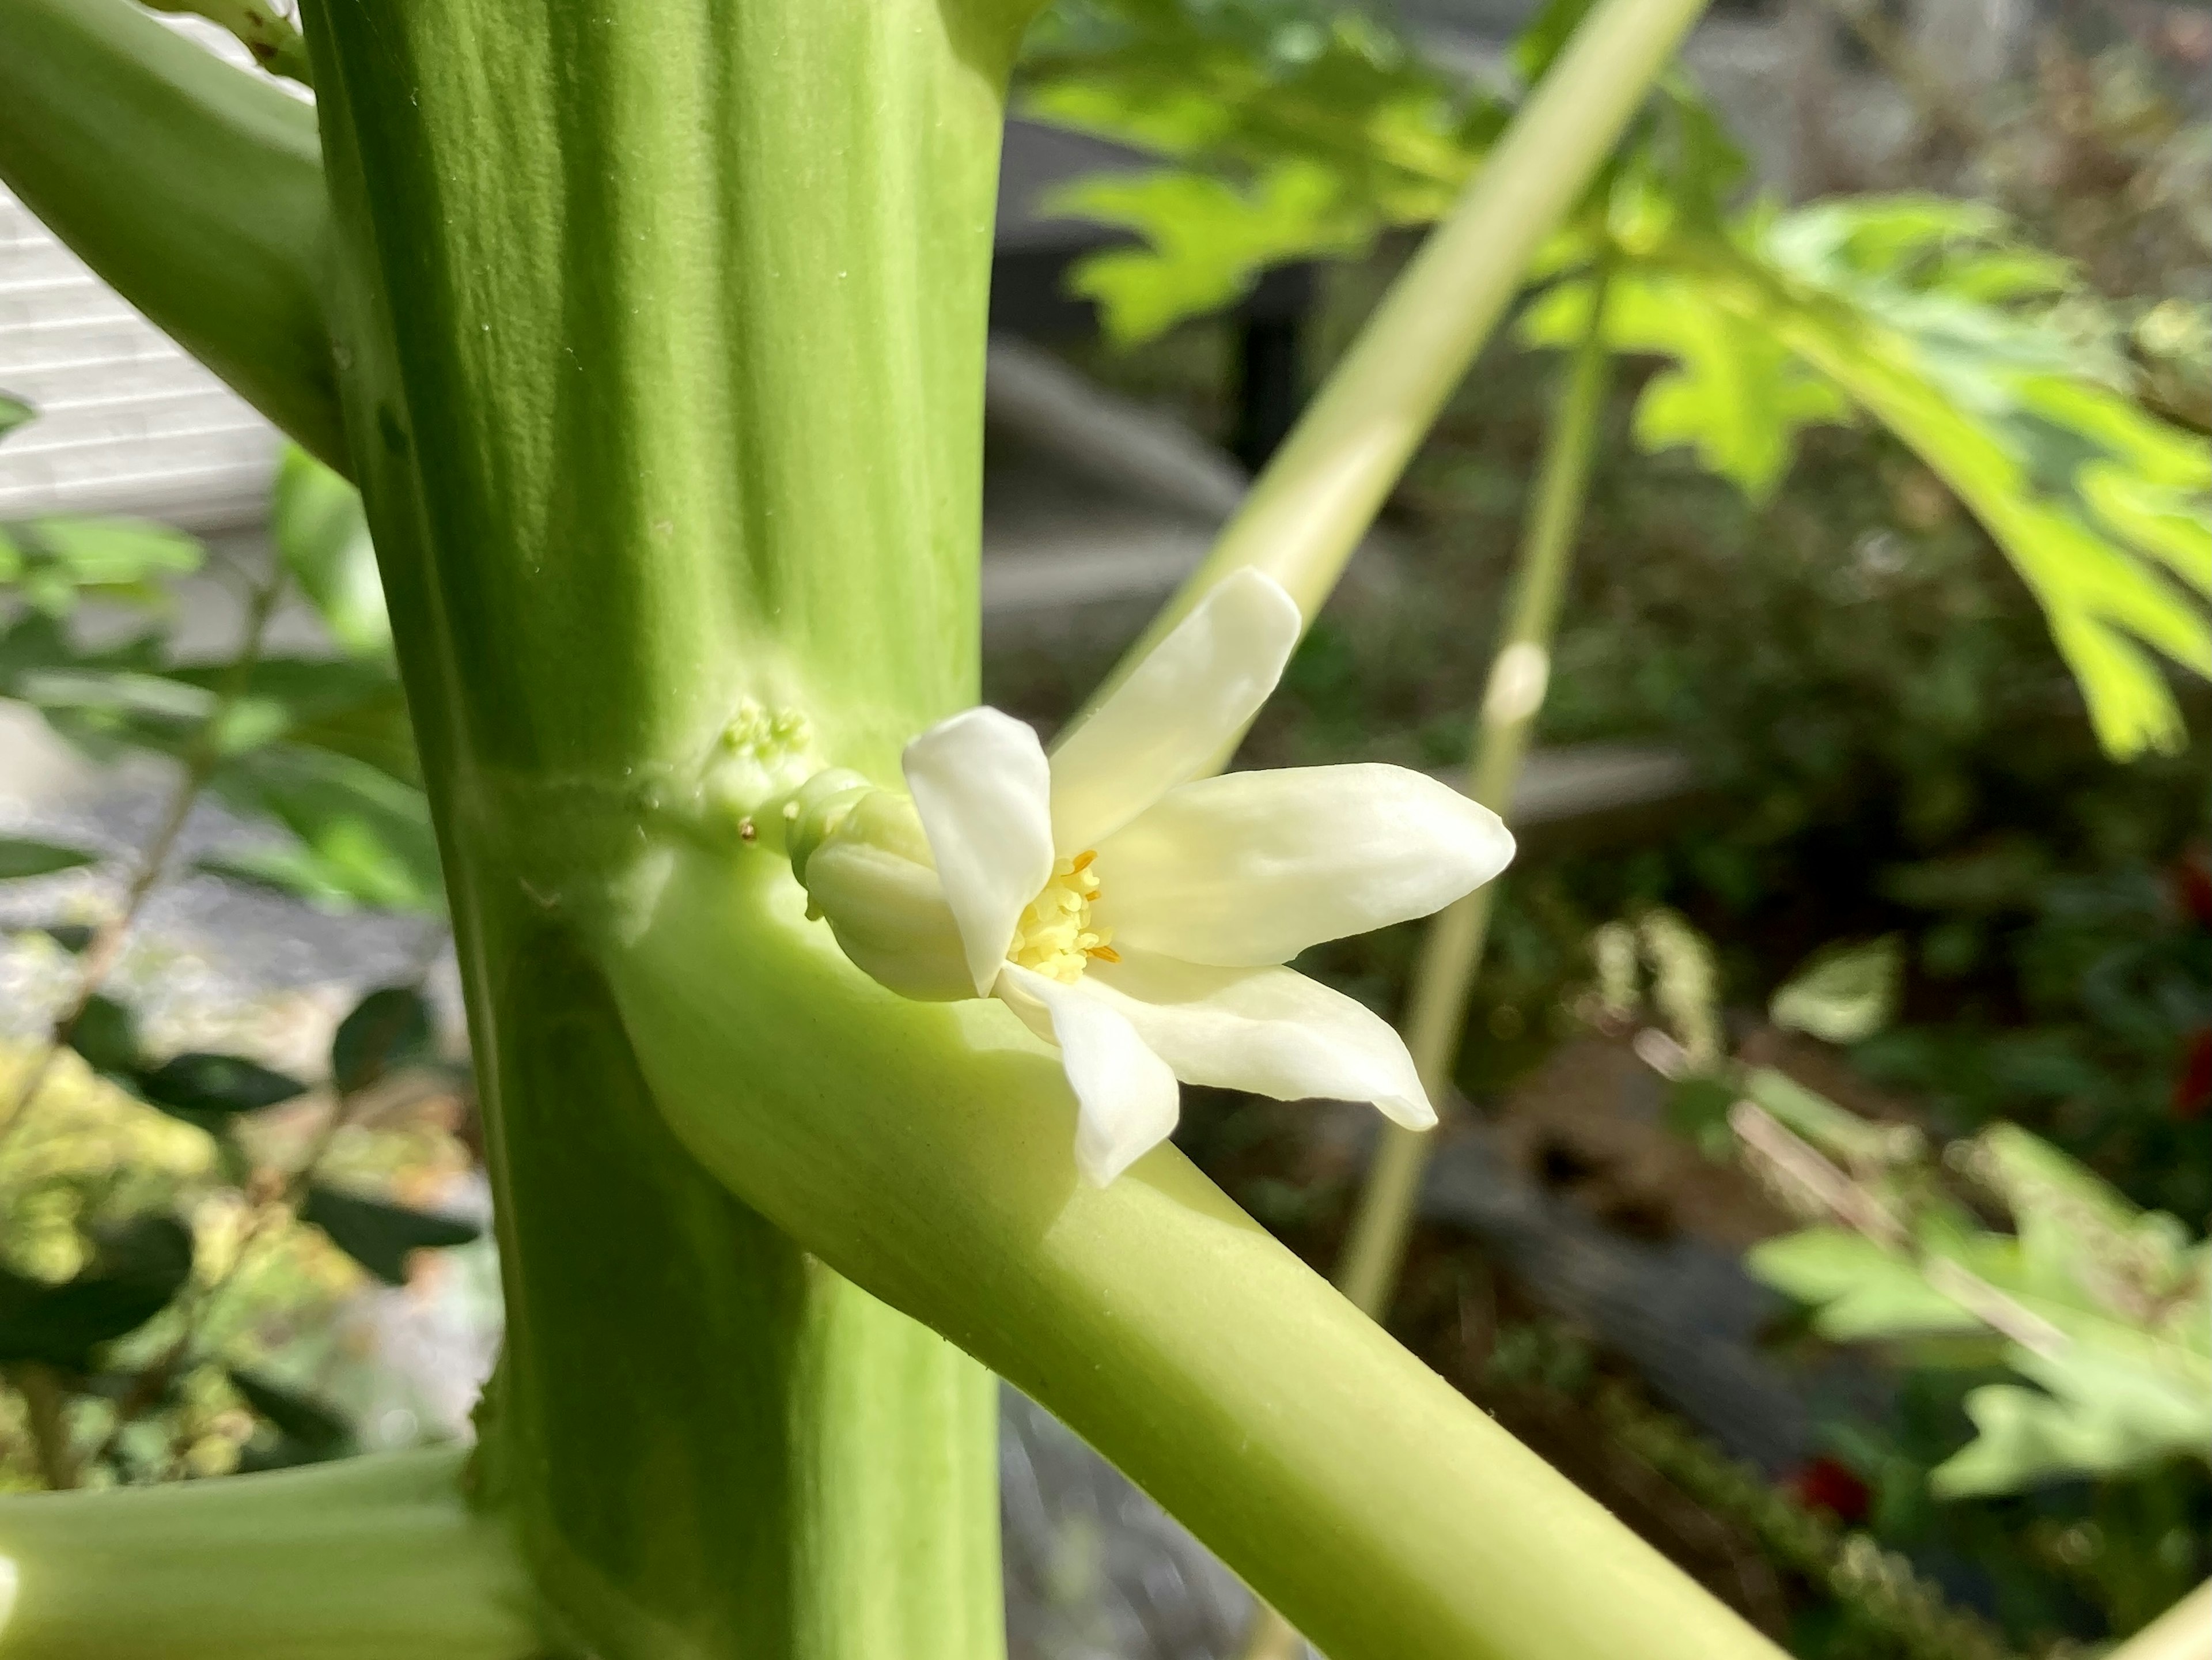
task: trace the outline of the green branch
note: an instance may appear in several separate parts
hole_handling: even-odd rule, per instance
[[[1595,278],[1590,313],[1549,433],[1521,549],[1505,625],[1501,634],[1475,735],[1467,786],[1471,797],[1508,818],[1548,684],[1553,646],[1588,489],[1611,374],[1604,325],[1604,275]],[[1410,992],[1407,1044],[1432,1100],[1444,1101],[1451,1092],[1467,1014],[1499,885],[1495,881],[1464,897],[1431,922]],[[1402,1263],[1430,1142],[1428,1134],[1386,1125],[1355,1213],[1336,1280],[1349,1298],[1379,1319],[1386,1309]]]
[[[184,38],[125,0],[0,0],[0,178],[69,246],[176,341],[318,457],[344,470],[332,360],[319,292],[325,209],[313,108]]]
[[[527,1660],[544,1652],[531,1591],[512,1543],[498,1523],[472,1513],[463,1496],[464,1453],[447,1450],[360,1458],[302,1470],[155,1487],[0,1499],[0,1660],[76,1660],[156,1655],[170,1660]]]
[[[146,0],[151,9],[173,14],[198,15],[222,27],[240,42],[259,65],[270,73],[312,87],[312,76],[303,38],[296,26],[268,0]]]
[[[1766,1641],[1478,1410],[1253,1223],[1171,1148],[1161,1148],[1103,1190],[1080,1183],[1071,1159],[1074,1112],[1058,1062],[990,1003],[924,1004],[900,1000],[854,972],[765,852],[736,860],[704,852],[676,855],[606,959],[617,996],[662,1110],[702,1161],[804,1246],[907,1313],[930,1324],[1040,1400],[1155,1496],[1335,1660],[1450,1655],[1457,1660],[1775,1660]]]

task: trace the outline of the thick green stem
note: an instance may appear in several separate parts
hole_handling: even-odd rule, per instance
[[[1210,553],[1122,660],[1118,678],[1228,572],[1249,565],[1276,577],[1312,620],[1419,445],[1516,292],[1530,260],[1585,189],[1708,0],[1600,0],[1446,217],[1432,232],[1267,466]]]
[[[511,1325],[485,1418],[483,1499],[511,1517],[559,1646],[605,1657],[988,1657],[998,1645],[989,1379],[910,1314],[1020,1382],[1144,1482],[1340,1659],[1771,1660],[1771,1647],[1380,1332],[1166,1149],[1103,1192],[1075,1177],[1072,1104],[1060,1068],[999,1005],[903,1002],[854,970],[733,811],[758,781],[760,737],[888,781],[907,737],[975,696],[981,350],[1000,91],[1023,8],[927,0],[608,0],[586,9],[503,0],[324,0],[307,17],[329,168],[347,430],[369,507],[441,839],[489,1131]],[[1623,60],[1588,107],[1546,118],[1571,152],[1596,111],[1602,152],[1640,86],[1629,71],[1688,21],[1689,0],[1611,0],[1593,61]],[[1572,194],[1539,153],[1543,200]]]
[[[266,82],[226,64],[124,0],[0,0],[0,176],[58,236],[155,323],[315,455],[344,468],[333,364],[319,297],[319,266],[325,214],[313,109]]]
[[[884,1298],[943,1332],[1040,1400],[1153,1493],[1335,1660],[1773,1660],[1765,1641],[1474,1408],[1242,1213],[1171,1148],[1159,1148],[1104,1190],[1083,1184],[1073,1164],[1074,1109],[1058,1061],[995,1002],[907,1002],[854,972],[773,854],[679,854],[606,961],[623,1012],[661,1106],[697,1156],[784,1230]]]
[[[0,1657],[6,1660],[101,1660],[155,1656],[170,1660],[527,1660],[544,1652],[530,1588],[511,1540],[498,1523],[472,1513],[461,1497],[461,1453],[449,1450],[364,1458],[306,1470],[140,1489],[0,1499]]]
[[[1507,611],[1476,730],[1466,789],[1474,799],[1507,818],[1548,683],[1552,648],[1588,489],[1609,380],[1609,355],[1603,340],[1604,278],[1598,277],[1589,331],[1577,350],[1542,459]],[[1468,1006],[1498,888],[1494,882],[1462,898],[1431,921],[1411,988],[1407,1042],[1431,1098],[1443,1101],[1451,1089]],[[1357,1207],[1337,1276],[1337,1284],[1358,1307],[1380,1318],[1393,1292],[1415,1213],[1429,1144],[1427,1134],[1385,1127]]]
[[[488,1488],[517,1515],[528,1560],[574,1646],[611,1660],[700,1657],[985,1660],[1001,1646],[992,1379],[966,1357],[811,1259],[728,1191],[666,1128],[600,958],[631,931],[708,808],[708,779],[745,769],[760,708],[787,711],[782,738],[820,757],[886,771],[905,737],[975,696],[982,333],[1002,88],[1020,9],[915,0],[623,0],[582,9],[511,0],[324,0],[307,14],[332,200],[347,413],[441,835],[489,1131],[510,1325],[486,1428]],[[755,1058],[785,1037],[725,980],[707,1018],[736,1045],[715,1085],[787,1119],[814,1110]]]

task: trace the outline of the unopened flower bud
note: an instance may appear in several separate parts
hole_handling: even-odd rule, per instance
[[[902,996],[920,1000],[951,1000],[975,995],[957,924],[949,909],[915,808],[908,796],[869,784],[858,775],[832,773],[808,781],[787,807],[784,831],[793,872],[808,891],[811,913],[826,918],[840,946],[858,968]]]

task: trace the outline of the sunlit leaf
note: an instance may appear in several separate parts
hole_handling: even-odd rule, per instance
[[[289,447],[280,464],[272,498],[271,533],[281,557],[318,611],[334,640],[348,653],[378,655],[390,649],[391,631],[374,550],[358,492],[342,477],[296,447]]]
[[[1832,947],[1809,959],[1771,998],[1768,1012],[1775,1025],[1807,1033],[1826,1043],[1841,1045],[1858,1043],[1887,1028],[1895,1016],[1902,983],[1904,953],[1903,936],[1893,934],[1869,942]]]
[[[2212,548],[2212,454],[2114,389],[2111,352],[2058,326],[2033,307],[2004,307],[1942,284],[1948,271],[1971,270],[1991,246],[2002,252],[2002,221],[1987,208],[1922,197],[1826,202],[1783,216],[1752,215],[1730,246],[1700,239],[1662,255],[1700,307],[1717,309],[1772,340],[1912,447],[2002,546],[2044,609],[2055,642],[2081,688],[2098,738],[2116,757],[2177,747],[2183,740],[2180,714],[2154,653],[2199,675],[2212,675],[2212,617],[2168,572],[2203,590],[2203,550]]]
[[[1814,1227],[1765,1242],[1747,1254],[1745,1265],[1755,1278],[1814,1309],[1814,1329],[1836,1341],[1886,1339],[1979,1330],[1981,1323],[1949,1298],[1930,1287],[1909,1257],[1885,1249],[1857,1233],[1838,1227]]]
[[[1695,283],[1660,272],[1639,274],[1630,271],[1615,276],[1606,287],[1604,334],[1613,350],[1666,356],[1675,366],[1652,376],[1636,405],[1635,434],[1641,447],[1656,451],[1679,445],[1692,448],[1703,465],[1730,479],[1754,502],[1769,499],[1785,475],[1804,426],[1848,419],[1850,407],[1830,381],[1809,370],[1768,331],[1701,302]],[[1586,282],[1558,286],[1529,308],[1520,327],[1528,344],[1569,350],[1586,335],[1594,287]]]
[[[1966,1409],[1978,1431],[1977,1439],[1929,1473],[1930,1489],[1945,1499],[2015,1493],[2058,1480],[2136,1472],[2176,1456],[2205,1458],[2212,1446],[2212,1389],[2130,1356],[2076,1344],[2055,1356],[2015,1353],[2013,1366],[2041,1387],[2040,1390],[2002,1383],[1978,1389],[1966,1396]]]
[[[1071,274],[1071,289],[1099,302],[1106,333],[1124,346],[1152,337],[1182,319],[1212,312],[1233,301],[1269,266],[1302,258],[1357,252],[1373,235],[1373,222],[1340,210],[1340,183],[1324,170],[1301,162],[1285,162],[1269,170],[1245,190],[1203,173],[1170,169],[1137,176],[1104,175],[1077,181],[1054,192],[1048,204],[1052,211],[1138,230],[1147,246],[1113,248],[1085,257]]]
[[[1138,231],[1146,245],[1091,256],[1078,274],[1079,289],[1099,299],[1109,335],[1130,342],[1234,301],[1267,266],[1356,252],[1387,227],[1425,223],[1444,212],[1507,112],[1495,94],[1435,67],[1367,14],[1342,5],[1194,6],[1138,0],[1079,0],[1054,8],[1025,51],[1024,115],[1105,137],[1182,164],[1152,175],[1108,174],[1077,181],[1055,208]]]

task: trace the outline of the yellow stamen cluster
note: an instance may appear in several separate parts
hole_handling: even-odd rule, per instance
[[[1079,981],[1089,960],[1120,961],[1110,945],[1111,930],[1091,927],[1091,908],[1100,897],[1100,881],[1091,868],[1096,851],[1086,851],[1073,858],[1056,860],[1053,878],[1022,914],[1007,954],[1010,961],[1066,984]]]

